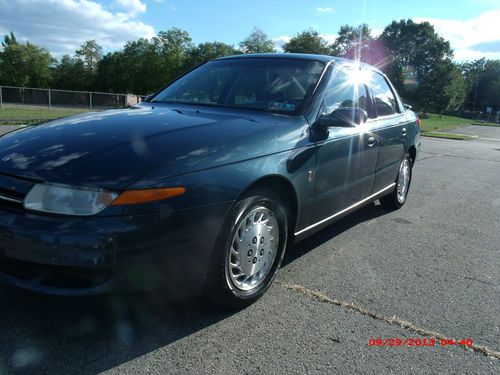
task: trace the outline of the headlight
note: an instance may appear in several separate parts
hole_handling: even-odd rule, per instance
[[[102,190],[80,188],[42,183],[34,186],[29,192],[25,198],[24,205],[26,209],[51,213],[86,216],[93,215],[98,213],[111,204],[118,194],[113,192]]]

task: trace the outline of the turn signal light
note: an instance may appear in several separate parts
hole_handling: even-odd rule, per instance
[[[120,194],[117,199],[112,202],[112,205],[125,205],[138,204],[156,201],[170,198],[184,194],[186,190],[184,187],[170,187],[168,188],[140,189],[136,190],[127,190]]]

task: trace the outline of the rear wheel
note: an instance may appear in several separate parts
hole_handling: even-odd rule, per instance
[[[413,160],[409,154],[406,154],[401,163],[398,171],[398,175],[396,179],[396,186],[393,192],[390,194],[381,198],[380,197],[380,202],[383,207],[390,209],[398,209],[404,205],[406,201],[411,181]]]
[[[271,284],[282,261],[287,241],[287,214],[286,209],[277,195],[273,191],[266,189],[258,189],[250,192],[237,202],[230,212],[222,228],[218,240],[214,249],[205,292],[205,296],[217,304],[235,308],[242,308],[254,302],[263,295]]]

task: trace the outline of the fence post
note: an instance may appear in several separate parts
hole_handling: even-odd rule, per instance
[[[3,105],[2,94],[2,86],[0,86],[0,109],[3,109]]]
[[[48,100],[49,110],[50,112],[52,108],[51,107],[51,91],[49,88],[48,93]]]
[[[89,92],[89,108],[91,112],[92,110],[92,92]]]

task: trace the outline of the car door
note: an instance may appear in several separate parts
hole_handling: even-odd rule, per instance
[[[356,127],[335,127],[321,128],[315,125],[315,135],[317,143],[316,165],[316,175],[314,181],[314,215],[316,222],[329,217],[369,196],[372,188],[377,157],[377,142],[371,131],[376,124],[371,120],[362,126]],[[370,112],[370,104],[366,87],[356,79],[358,71],[351,67],[341,66],[334,70],[328,84],[321,114],[328,114],[341,107],[356,107]]]
[[[395,181],[400,163],[405,153],[408,136],[408,124],[401,104],[388,80],[381,73],[373,72],[368,85],[377,116],[377,127],[375,131],[378,144],[378,156],[376,167],[375,180],[373,185],[372,194],[385,188]]]

